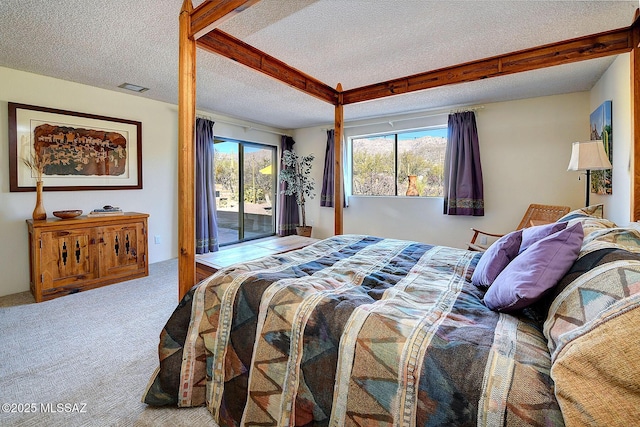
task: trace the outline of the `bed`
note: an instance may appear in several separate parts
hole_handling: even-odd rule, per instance
[[[640,234],[634,227],[622,228],[583,209],[561,219],[568,229],[580,228],[582,235],[562,269],[544,269],[544,264],[527,262],[529,254],[540,252],[536,244],[520,253],[522,238],[506,242],[494,256],[457,249],[369,236],[342,235],[342,156],[336,156],[334,225],[336,236],[297,251],[224,268],[195,287],[194,195],[195,47],[225,56],[334,105],[336,152],[340,152],[344,105],[414,91],[631,51],[632,99],[638,99],[640,51],[638,19],[628,28],[587,36],[353,89],[332,88],[214,27],[218,22],[255,4],[256,0],[207,0],[194,10],[190,0],[185,0],[180,15],[179,84],[179,294],[182,299],[160,336],[159,367],[142,398],[148,405],[207,406],[219,425],[332,425],[488,425],[584,425],[631,426],[640,418],[640,371],[638,258]],[[503,277],[518,278],[535,269],[544,278],[542,294],[525,287],[524,298],[509,301],[517,293]],[[631,220],[640,219],[640,186],[632,184]],[[632,152],[640,146],[640,115],[633,116]],[[488,285],[474,277],[490,270],[494,282]],[[631,176],[640,169],[640,156],[631,156]],[[498,271],[487,259],[504,263]],[[544,275],[554,272],[553,281]]]
[[[242,41],[217,28],[221,23],[254,6],[260,0],[205,0],[194,9],[192,0],[184,0],[179,16],[180,28],[179,32],[178,155],[178,228],[179,296],[183,297],[196,282],[195,247],[195,163],[194,140],[196,92],[196,53],[198,49],[225,57],[334,106],[335,110],[334,130],[335,134],[334,197],[334,235],[343,234],[343,194],[342,139],[344,127],[344,106],[452,84],[464,83],[613,55],[631,53],[631,89],[632,111],[640,98],[640,21],[637,10],[629,27],[589,35],[486,58],[359,87],[343,89],[339,82],[335,88]],[[640,219],[640,185],[632,184],[630,204],[632,222]],[[632,114],[631,152],[640,152],[640,114]],[[629,177],[636,177],[640,168],[640,156],[631,155]]]
[[[423,426],[501,425],[629,425],[640,417],[640,342],[636,336],[640,326],[640,232],[635,227],[623,228],[580,209],[558,220],[558,231],[533,227],[523,236],[493,252],[481,253],[421,243],[359,235],[342,235],[326,239],[300,250],[235,265],[222,270],[190,289],[161,332],[158,369],[151,379],[143,399],[148,405],[207,406],[220,426],[251,425],[271,426],[418,425]],[[526,304],[490,309],[489,296],[512,265],[528,272],[541,262],[531,257],[543,251],[548,262],[567,257],[566,265],[556,272],[558,279]],[[573,255],[549,254],[549,240],[560,250],[572,245]],[[506,253],[516,251],[498,273],[488,261],[501,264]],[[481,282],[487,274],[496,276],[488,288]],[[554,268],[543,267],[544,275]]]

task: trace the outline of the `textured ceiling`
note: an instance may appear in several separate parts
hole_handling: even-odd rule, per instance
[[[222,25],[221,29],[333,87],[340,83],[347,89],[584,35],[629,26],[639,1],[436,1],[414,0],[263,0]],[[151,88],[140,96],[177,104],[178,15],[183,0],[112,0],[104,2],[80,0],[1,0],[0,5],[0,66],[31,72],[118,91],[117,85],[126,82]],[[333,121],[334,107],[221,57],[198,49],[197,108],[286,129],[328,124]],[[530,72],[423,91],[345,107],[345,121],[454,106],[508,100],[590,89],[614,59],[604,58]]]

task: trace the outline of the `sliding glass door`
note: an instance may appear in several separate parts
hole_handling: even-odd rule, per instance
[[[215,152],[216,200],[219,242],[222,246],[275,234],[275,206],[277,183],[277,151],[276,147],[254,143],[218,138],[214,141]]]

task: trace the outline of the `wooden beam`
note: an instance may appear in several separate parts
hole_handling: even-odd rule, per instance
[[[219,54],[248,67],[267,75],[288,85],[336,106],[338,97],[336,91],[329,86],[248,44],[220,30],[216,29],[199,38],[197,42],[198,47]]]
[[[308,75],[232,36],[217,29],[212,30],[198,40],[198,46],[211,52],[219,54],[267,75],[306,93],[336,106],[336,145],[340,147],[342,137],[343,105],[377,99],[398,94],[413,92],[446,85],[468,82],[581,61],[629,52],[634,48],[632,29],[638,24],[636,19],[633,26],[545,45],[432,71],[353,89],[343,92],[340,84],[335,92],[331,87]],[[335,234],[342,234],[342,203],[338,203],[338,196],[343,194],[341,150],[336,151],[335,186]],[[640,218],[640,180],[637,197],[632,197],[633,218]],[[639,139],[638,145],[634,146],[640,153],[640,130],[633,136]],[[640,101],[640,90],[636,88],[633,96],[639,96],[635,101]],[[632,66],[632,73],[639,72],[640,67]],[[638,121],[634,127],[640,129],[640,119],[633,119]],[[640,166],[633,169],[640,174]],[[634,184],[634,196],[637,188]]]
[[[339,235],[343,234],[343,205],[344,195],[342,155],[343,151],[342,147],[343,131],[343,119],[344,121],[342,98],[342,86],[339,82],[336,89],[338,96],[338,101],[335,110],[334,137],[334,234]]]
[[[178,238],[179,242],[178,265],[178,282],[179,301],[195,283],[195,153],[194,142],[195,126],[196,62],[196,46],[195,39],[190,36],[190,20],[192,9],[191,0],[184,0],[179,19],[180,26],[179,39],[179,83],[178,106]]]
[[[259,1],[260,0],[217,0],[213,1],[209,0],[204,2],[191,12],[190,31],[189,36],[196,39],[207,33],[226,21]]]
[[[559,42],[519,51],[427,72],[344,91],[344,105],[360,102],[447,85],[473,81],[543,68],[580,61],[628,52],[632,49],[630,27]]]
[[[630,220],[635,222],[640,220],[640,20],[638,12],[636,10],[636,16],[631,27],[632,49],[630,55],[631,118],[632,130],[632,140],[630,152],[631,166]]]

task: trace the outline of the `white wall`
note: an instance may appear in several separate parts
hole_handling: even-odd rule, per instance
[[[442,214],[443,198],[381,197],[351,197],[349,207],[344,210],[344,233],[360,233],[413,240],[464,248],[471,235],[470,228],[474,227],[489,231],[506,232],[516,227],[528,205],[532,203],[567,205],[577,209],[584,201],[584,181],[578,181],[578,173],[566,171],[573,141],[589,138],[589,92],[568,94],[489,104],[476,112],[484,180],[485,217],[446,216]],[[321,183],[326,137],[323,127],[296,130],[294,137],[297,142],[296,148],[305,154],[312,152],[317,155],[313,171],[316,182]],[[308,204],[308,216],[314,223],[314,237],[326,237],[333,234],[333,209],[321,208],[317,198]],[[376,127],[360,126],[363,122],[345,124],[349,133],[367,133],[379,131]],[[395,121],[393,129],[387,127],[386,132],[404,128],[417,128],[419,120]],[[438,117],[431,117],[422,120],[422,126],[431,126]],[[446,114],[439,119],[446,125]]]
[[[566,172],[572,141],[589,139],[589,113],[605,100],[613,100],[614,157],[613,196],[592,196],[593,203],[604,202],[606,216],[623,225],[630,219],[630,157],[631,137],[629,75],[629,55],[620,55],[592,91],[490,104],[477,112],[477,117],[485,187],[485,217],[459,217],[442,215],[442,198],[376,197],[352,197],[344,213],[344,232],[374,234],[463,248],[470,237],[470,227],[499,232],[510,231],[518,222],[529,203],[564,204],[576,209],[584,203],[584,180],[578,180],[579,172]],[[35,201],[34,192],[9,193],[8,154],[7,101],[141,121],[143,125],[143,190],[58,192],[44,192],[44,204],[49,214],[55,210],[78,208],[86,212],[108,203],[129,210],[149,213],[149,260],[153,263],[177,256],[177,107],[173,105],[115,91],[110,91],[0,67],[0,238],[0,296],[29,290],[27,235],[25,219],[30,218]],[[293,131],[299,153],[317,155],[313,171],[317,197],[306,204],[309,223],[314,225],[314,237],[324,238],[333,234],[333,208],[320,208],[319,203],[327,128],[333,127],[333,123],[322,126]],[[215,134],[230,138],[279,145],[280,136],[255,130],[261,128],[278,133],[284,131],[209,114],[216,123]],[[393,130],[446,123],[445,115],[395,122]],[[369,121],[346,123],[348,135],[392,130]],[[155,245],[152,238],[161,235],[161,244]]]
[[[604,203],[605,216],[621,226],[629,223],[632,217],[631,208],[631,156],[632,138],[630,72],[630,54],[619,55],[609,68],[590,92],[590,112],[594,111],[603,101],[612,100],[612,146],[613,154],[612,195],[598,195],[591,193],[590,198],[590,204]]]
[[[149,261],[152,263],[177,257],[177,107],[171,104],[154,101],[135,95],[102,89],[0,67],[0,197],[0,296],[29,290],[27,231],[25,220],[31,217],[35,202],[35,192],[9,192],[8,128],[8,102],[12,102],[133,120],[142,122],[143,190],[122,190],[43,192],[44,205],[50,218],[54,210],[81,209],[86,213],[97,207],[108,204],[121,207],[125,210],[149,213]],[[214,129],[217,135],[278,145],[279,136],[249,129],[250,123],[236,121],[240,126],[217,122]],[[156,234],[161,237],[161,243],[156,245],[153,238]],[[229,118],[211,115],[214,122],[218,118],[232,122]]]

